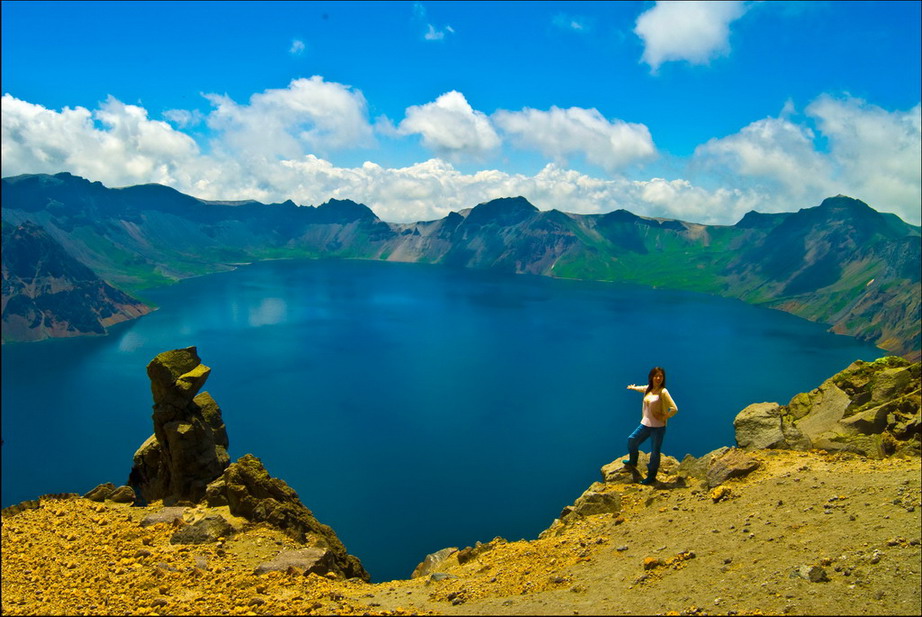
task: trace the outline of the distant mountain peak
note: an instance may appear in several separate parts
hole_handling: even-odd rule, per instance
[[[348,199],[343,200],[332,198],[326,202],[317,207],[319,222],[334,223],[347,223],[359,220],[368,221],[377,221],[378,217],[374,213],[368,206],[353,201]]]
[[[472,209],[467,217],[466,223],[470,225],[486,225],[492,223],[502,226],[508,226],[518,224],[536,213],[540,210],[522,196],[499,198],[479,204]]]
[[[846,208],[862,210],[874,210],[868,204],[858,199],[841,194],[824,199],[818,207],[830,209],[834,208],[838,209],[842,208]]]

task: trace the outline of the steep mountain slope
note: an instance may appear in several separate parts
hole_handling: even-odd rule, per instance
[[[100,279],[87,267],[76,260],[36,225],[27,222],[15,228],[4,224],[2,234],[2,314],[3,340],[39,340],[51,337],[74,336],[84,334],[104,334],[107,326],[149,313],[151,309]]]
[[[382,234],[389,237],[393,232],[366,207],[349,201],[332,201],[318,207],[299,207],[291,202],[267,205],[252,201],[234,204],[202,201],[157,184],[110,189],[66,173],[54,175],[27,175],[2,179],[3,220],[16,224],[28,219],[35,222],[79,260],[107,280],[130,291],[171,283],[186,277],[231,269],[235,263],[282,257],[338,257],[377,258]]]
[[[115,189],[65,174],[19,176],[2,180],[3,220],[15,224],[33,220],[78,260],[109,281],[129,291],[165,284],[185,277],[230,269],[239,263],[274,258],[352,258],[420,262],[590,280],[621,281],[709,293],[769,306],[829,325],[834,332],[856,336],[914,360],[920,358],[920,230],[893,215],[878,213],[865,203],[841,195],[793,213],[765,214],[750,212],[734,226],[717,226],[637,216],[622,209],[598,216],[540,210],[522,197],[496,199],[438,220],[406,224],[388,224],[378,219],[366,205],[335,199],[318,207],[250,202],[207,202],[156,184]]]
[[[424,226],[419,224],[397,238],[389,258],[573,278],[629,282],[711,293],[776,308],[832,326],[834,332],[856,336],[912,358],[919,358],[920,274],[920,230],[892,215],[879,213],[861,201],[840,195],[798,213],[766,215],[750,212],[736,226],[707,226],[680,221],[644,218],[620,209],[604,215],[571,215],[556,211],[540,211],[522,198],[496,200],[475,206],[466,216],[456,215]]]
[[[728,266],[725,272],[735,281],[733,294],[748,302],[763,303],[812,320],[830,324],[835,332],[852,334],[890,348],[896,340],[913,341],[918,349],[920,303],[920,241],[917,228],[909,226],[893,215],[878,213],[863,202],[840,195],[826,200],[815,208],[803,209],[788,216],[761,240],[740,253]]]

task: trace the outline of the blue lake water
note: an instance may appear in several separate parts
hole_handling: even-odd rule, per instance
[[[624,389],[628,383],[643,384],[652,365],[665,366],[668,386],[681,412],[669,423],[663,452],[679,459],[735,444],[732,419],[748,403],[768,401],[787,403],[795,393],[810,390],[857,359],[873,360],[884,351],[781,312],[699,294],[411,264],[352,261],[284,261],[253,264],[234,271],[190,280],[145,294],[161,308],[138,320],[112,328],[109,336],[2,346],[2,506],[54,492],[85,492],[102,482],[126,483],[134,452],[152,432],[150,386],[144,367],[158,352],[194,345],[212,373],[205,387],[223,409],[232,460],[251,452],[262,460],[270,474],[288,482],[320,521],[332,526],[351,553],[359,557],[375,582],[408,576],[425,555],[447,546],[462,547],[497,537],[532,539],[601,474],[599,468],[626,453],[626,438],[640,420],[641,394]]]

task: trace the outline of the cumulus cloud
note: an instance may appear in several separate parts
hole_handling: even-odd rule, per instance
[[[339,149],[372,145],[373,132],[367,116],[367,105],[362,93],[342,84],[324,81],[320,76],[293,80],[285,89],[272,89],[252,95],[248,104],[242,106],[225,95],[209,94],[205,96],[215,108],[208,118],[208,125],[220,135],[219,143],[248,156],[282,157],[287,158],[301,155],[308,151],[328,152]]]
[[[302,203],[318,203],[330,197],[348,198],[368,204],[381,219],[393,222],[412,222],[442,218],[452,211],[458,211],[495,198],[522,195],[542,210],[556,209],[575,214],[595,214],[623,208],[642,215],[676,218],[698,222],[735,222],[746,212],[756,207],[761,197],[751,191],[724,189],[709,191],[683,180],[669,181],[657,178],[647,181],[631,181],[623,179],[599,179],[549,163],[536,175],[510,174],[496,170],[484,170],[469,174],[458,171],[448,161],[433,159],[404,168],[385,168],[367,161],[361,168],[343,169],[313,156],[297,161],[287,161],[282,164],[293,171],[298,184],[289,190]]]
[[[724,166],[739,174],[762,178],[780,186],[790,195],[800,198],[815,192],[829,191],[828,180],[832,171],[828,160],[814,149],[814,132],[808,128],[780,118],[768,118],[751,123],[734,135],[709,141],[695,150],[695,157],[712,167]]]
[[[147,120],[145,110],[110,99],[94,112],[82,108],[54,111],[4,95],[2,102],[2,175],[68,171],[115,187],[156,181],[203,199],[255,199],[268,202],[290,199],[305,205],[316,205],[332,198],[351,199],[368,204],[383,220],[394,222],[428,221],[497,197],[523,195],[540,208],[577,213],[599,213],[622,207],[642,215],[668,216],[703,222],[728,222],[725,217],[740,215],[759,202],[751,194],[732,190],[707,191],[683,181],[599,179],[551,163],[534,175],[512,174],[492,169],[463,174],[444,159],[436,158],[403,168],[387,168],[369,161],[358,167],[339,167],[311,153],[289,157],[243,156],[228,147],[217,147],[207,154],[200,151],[193,140],[164,122]]]
[[[548,111],[527,108],[518,112],[500,110],[492,115],[496,125],[509,135],[517,147],[535,149],[552,158],[559,164],[566,164],[567,158],[575,154],[584,156],[586,161],[599,166],[611,173],[618,171],[631,164],[654,156],[656,151],[650,132],[646,126],[617,120],[609,121],[596,109],[571,108],[567,109],[553,107]]]
[[[383,220],[397,222],[429,221],[494,198],[523,195],[540,208],[587,214],[623,208],[638,214],[714,224],[734,224],[746,211],[779,212],[817,205],[824,198],[841,192],[863,200],[877,209],[894,212],[915,225],[920,223],[920,105],[906,111],[888,111],[856,99],[821,96],[808,106],[804,117],[788,102],[778,118],[759,119],[731,135],[702,144],[693,157],[700,176],[640,179],[593,177],[555,161],[534,174],[512,174],[492,168],[466,174],[441,157],[397,169],[369,162],[353,167],[338,166],[312,149],[312,144],[353,144],[371,136],[361,95],[346,87],[316,79],[252,96],[248,105],[239,105],[222,96],[207,119],[217,132],[207,152],[179,128],[178,115],[172,113],[174,125],[149,118],[145,109],[109,98],[92,111],[81,107],[53,110],[6,95],[2,96],[2,176],[66,171],[116,187],[156,181],[203,199],[254,199],[265,202],[289,200],[313,206],[332,198],[351,199],[368,204]],[[646,128],[606,120],[593,110],[553,110],[512,112],[494,118],[511,136],[554,157],[580,153],[609,161],[612,169],[655,152]],[[487,117],[472,110],[460,94],[448,94],[408,115],[402,129],[386,123],[394,135],[404,130],[419,134],[446,153],[485,152],[500,142]],[[322,115],[338,108],[352,109],[358,130]],[[609,135],[621,135],[635,146],[621,153]],[[278,140],[281,145],[260,145],[263,140]]]
[[[456,91],[450,91],[440,96],[433,102],[418,106],[411,106],[406,111],[405,119],[396,128],[398,134],[407,135],[420,134],[424,146],[444,156],[455,158],[463,156],[481,157],[500,145],[500,140],[487,115],[473,109],[463,95]]]
[[[919,104],[907,111],[888,111],[854,98],[839,99],[824,94],[806,108],[807,115],[815,120],[816,131],[793,120],[793,105],[787,102],[779,118],[767,118],[752,123],[733,135],[709,141],[695,150],[695,158],[698,165],[717,174],[723,170],[749,181],[769,196],[761,209],[791,210],[791,199],[801,207],[818,203],[825,197],[841,193],[863,200],[878,209],[893,212],[915,225],[920,222],[919,205],[922,200],[922,108]],[[820,136],[828,145],[828,152],[816,148]]]
[[[634,32],[643,40],[644,46],[642,61],[649,65],[655,74],[663,63],[671,61],[686,61],[692,64],[707,64],[713,59],[729,52],[730,24],[744,14],[746,7],[744,2],[683,1],[679,2],[661,1],[639,16],[636,22]]]
[[[837,168],[833,179],[840,192],[857,197],[871,204],[899,204],[896,211],[905,219],[918,224],[920,219],[919,206],[922,200],[922,107],[918,104],[908,111],[888,111],[859,99],[852,98],[838,99],[824,94],[807,107],[806,113],[815,119],[820,131],[828,138],[830,154]]]
[[[2,172],[4,176],[26,173],[54,173],[66,171],[114,185],[122,185],[143,182],[157,182],[170,185],[178,182],[182,176],[185,163],[199,155],[198,147],[192,138],[173,129],[168,123],[149,119],[144,108],[124,104],[110,96],[94,113],[82,107],[66,108],[59,112],[26,102],[5,93],[2,98]]]

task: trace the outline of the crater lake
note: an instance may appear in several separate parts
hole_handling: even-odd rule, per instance
[[[770,401],[786,404],[794,394],[812,389],[857,359],[874,360],[887,352],[785,313],[696,293],[415,264],[356,261],[280,261],[259,263],[145,292],[142,298],[159,306],[156,312],[110,329],[110,335],[2,346],[2,503],[4,507],[48,493],[85,492],[103,482],[126,484],[134,452],[153,431],[148,361],[163,351],[194,345],[212,373],[204,387],[223,409],[232,461],[249,452],[260,458],[270,474],[287,482],[322,523],[328,524],[370,573],[373,582],[407,577],[426,555],[448,546],[464,547],[499,536],[512,540],[535,538],[600,475],[600,467],[626,454],[626,440],[641,418],[641,396],[625,386],[645,383],[651,366],[665,367],[668,387],[680,410],[668,427],[662,452],[679,460],[735,444],[732,420],[747,404]]]

